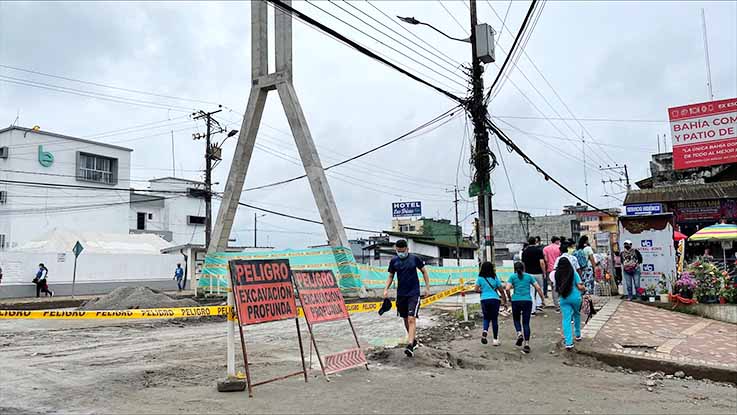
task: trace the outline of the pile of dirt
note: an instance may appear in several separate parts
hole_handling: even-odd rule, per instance
[[[192,299],[176,299],[160,291],[145,287],[119,287],[108,294],[104,296],[87,302],[80,307],[80,310],[114,310],[137,309],[163,308],[194,307],[200,305]]]

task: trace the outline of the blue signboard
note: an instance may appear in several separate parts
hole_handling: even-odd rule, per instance
[[[392,203],[392,217],[415,216],[421,216],[422,212],[421,207],[421,202],[417,201],[413,202],[400,202]]]
[[[662,204],[658,203],[649,203],[647,204],[634,204],[626,206],[626,215],[644,215],[659,214],[663,213]]]

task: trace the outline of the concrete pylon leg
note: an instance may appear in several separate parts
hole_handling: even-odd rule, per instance
[[[310,186],[329,240],[329,244],[334,247],[338,246],[349,247],[349,243],[332,193],[308,126],[293,86],[288,82],[277,84],[277,89],[297,146],[303,164],[309,181]]]
[[[211,244],[208,248],[208,254],[226,250],[230,233],[232,228],[253,151],[258,130],[266,101],[268,90],[262,88],[252,87],[246,111],[243,119],[231,167],[213,233]],[[246,382],[236,378],[235,365],[235,322],[232,318],[227,320],[227,378],[218,384],[218,391],[236,391],[245,390]],[[230,278],[228,278],[228,305],[233,308],[234,300]]]

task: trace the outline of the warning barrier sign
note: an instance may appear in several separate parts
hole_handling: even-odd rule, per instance
[[[316,352],[323,374],[327,379],[329,374],[363,365],[368,369],[368,362],[361,348],[360,343],[354,328],[334,274],[331,270],[312,270],[295,272],[293,276],[312,342]],[[356,348],[321,358],[313,328],[314,324],[340,320],[346,320],[349,324],[356,344]]]
[[[295,318],[297,314],[290,269],[288,259],[275,259],[273,260],[232,260],[229,264],[234,286],[234,297],[237,304],[239,320],[243,324],[253,324]]]
[[[327,322],[337,320],[343,320],[348,318],[348,312],[336,278],[331,270],[316,270],[312,271],[304,271],[294,272],[294,281],[297,288],[300,301],[303,311],[308,321],[312,324]]]
[[[292,274],[288,259],[265,259],[261,260],[233,260],[229,261],[230,276],[233,289],[235,310],[239,320],[238,324],[246,374],[246,378],[249,397],[253,397],[253,387],[295,376],[302,376],[307,383],[307,369],[305,364],[304,353],[292,281]],[[255,383],[251,376],[244,331],[244,326],[282,320],[294,318],[296,326],[296,332],[299,345],[302,367],[301,371]]]

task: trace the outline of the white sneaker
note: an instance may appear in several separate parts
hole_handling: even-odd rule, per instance
[[[495,346],[499,346],[499,341],[497,339],[493,339],[492,341],[492,345]]]

